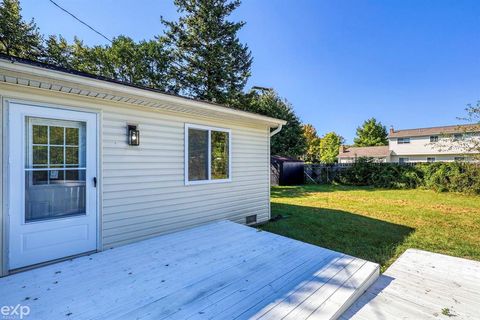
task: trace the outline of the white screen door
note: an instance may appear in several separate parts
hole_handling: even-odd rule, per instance
[[[96,185],[97,149],[97,123],[96,114],[13,103],[9,103],[9,110],[9,247],[9,268],[14,269],[95,250],[97,246],[97,204]]]

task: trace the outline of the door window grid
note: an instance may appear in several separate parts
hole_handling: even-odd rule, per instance
[[[80,158],[84,147],[80,141],[82,141],[82,133],[81,126],[76,127],[55,123],[51,125],[43,123],[35,123],[34,119],[30,119],[28,127],[29,140],[26,165],[25,171],[31,179],[33,184],[35,172],[28,174],[31,171],[37,171],[39,175],[42,175],[42,171],[47,174],[46,184],[57,183],[66,180],[78,180],[79,176],[84,176],[86,169],[84,164],[84,160]],[[52,150],[57,150],[61,148],[61,163],[52,163]],[[44,150],[44,159],[35,159],[35,150],[40,148]],[[61,139],[57,136],[52,136],[52,131],[61,132]],[[43,137],[38,135],[45,130]],[[73,157],[76,161],[70,161]]]

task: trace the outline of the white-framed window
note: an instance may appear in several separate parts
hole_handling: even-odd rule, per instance
[[[399,164],[402,164],[407,163],[411,160],[407,157],[400,157],[399,160]]]
[[[456,141],[461,141],[465,139],[465,138],[464,134],[460,133],[457,133],[453,135],[453,140]]]
[[[405,137],[403,138],[397,138],[397,144],[408,144],[410,143],[410,139],[409,137]]]
[[[431,163],[436,161],[436,158],[434,157],[426,157],[428,158],[425,160],[428,160],[426,161]]]
[[[231,182],[231,130],[229,129],[190,124],[185,124],[185,185],[224,182]]]
[[[461,156],[456,156],[455,158],[454,156],[454,161],[462,162],[465,161],[465,157]]]
[[[435,136],[430,136],[430,142],[433,143],[438,142],[439,140],[439,139],[438,135],[433,135]]]

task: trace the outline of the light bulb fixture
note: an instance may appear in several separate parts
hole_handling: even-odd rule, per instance
[[[136,125],[127,125],[127,136],[128,144],[132,146],[139,146],[140,142],[140,135],[139,130],[138,130]]]

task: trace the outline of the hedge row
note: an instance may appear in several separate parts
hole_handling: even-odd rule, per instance
[[[391,163],[384,163],[380,164],[374,163],[366,159],[361,159],[356,163],[339,173],[335,179],[338,183],[347,185],[372,186],[382,188],[398,188],[402,189],[419,188],[424,188],[442,192],[446,191],[467,193],[480,194],[480,165],[472,163],[453,162],[445,163],[426,163],[411,165],[402,165]]]

